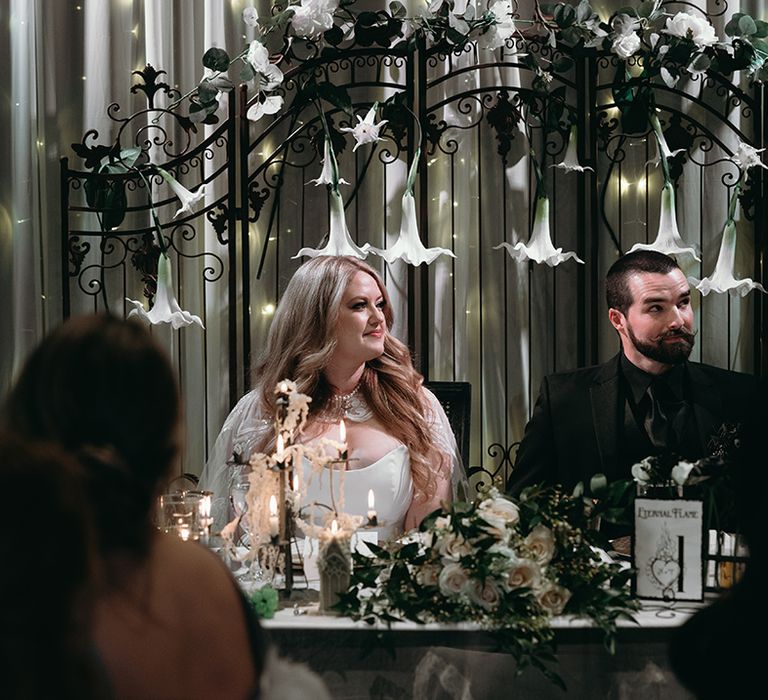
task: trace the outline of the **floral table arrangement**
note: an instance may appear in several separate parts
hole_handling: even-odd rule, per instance
[[[584,616],[605,632],[605,647],[613,651],[617,619],[631,619],[637,604],[631,597],[628,585],[631,570],[603,559],[593,543],[599,542],[599,534],[588,526],[593,513],[592,501],[580,495],[566,495],[554,488],[530,487],[515,502],[492,488],[471,503],[457,502],[431,514],[409,538],[381,546],[370,545],[373,556],[354,554],[355,567],[348,592],[340,597],[338,608],[343,614],[372,623],[401,621],[454,623],[472,621],[495,636],[500,650],[510,653],[517,663],[518,673],[528,666],[536,667],[557,684],[564,685],[553,667],[556,657],[552,617],[559,615]]]

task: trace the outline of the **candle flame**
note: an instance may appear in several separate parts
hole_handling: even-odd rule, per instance
[[[372,510],[374,509],[374,494],[373,489],[369,489],[368,494],[368,508]]]
[[[346,427],[343,419],[341,419],[339,425],[339,438],[342,443],[346,442]]]
[[[338,531],[338,524],[336,519],[334,519],[331,524],[331,529],[330,527],[331,533],[332,535],[336,535]]]
[[[277,440],[276,453],[276,458],[278,462],[282,462],[284,455],[284,440],[282,434],[278,434]]]
[[[277,500],[275,495],[271,495],[269,501],[269,511],[271,516],[277,515]]]
[[[293,477],[292,483],[293,491],[297,493],[298,493],[299,489],[299,485],[298,474],[294,474]]]

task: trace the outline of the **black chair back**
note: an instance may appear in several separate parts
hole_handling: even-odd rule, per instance
[[[455,437],[463,464],[467,467],[469,460],[470,432],[471,404],[471,383],[462,381],[457,382],[445,381],[429,381],[424,384],[438,399],[446,413]]]

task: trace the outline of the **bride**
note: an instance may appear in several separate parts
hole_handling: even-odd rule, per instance
[[[344,512],[365,516],[369,489],[374,490],[380,537],[393,538],[416,526],[443,501],[464,496],[466,481],[449,421],[435,396],[423,386],[423,377],[413,368],[408,348],[390,333],[393,320],[388,294],[380,277],[370,266],[353,257],[318,257],[302,265],[290,281],[277,308],[263,353],[254,371],[254,388],[240,400],[225,422],[201,477],[200,487],[214,492],[214,518],[219,528],[228,520],[227,495],[234,470],[255,452],[271,452],[276,448],[272,419],[276,409],[273,389],[282,379],[294,380],[298,391],[311,397],[309,419],[299,439],[306,444],[317,444],[324,438],[340,440],[340,419],[345,421],[349,461],[343,481]],[[329,503],[331,478],[310,483],[308,500]]]

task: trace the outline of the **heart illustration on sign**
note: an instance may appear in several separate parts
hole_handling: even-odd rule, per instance
[[[655,559],[651,565],[651,571],[653,576],[659,583],[664,590],[670,588],[680,575],[680,566],[678,562],[674,560],[664,559]]]

